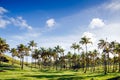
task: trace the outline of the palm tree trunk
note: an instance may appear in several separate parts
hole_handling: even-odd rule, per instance
[[[110,65],[109,58],[109,52],[108,54],[108,73],[109,71],[110,66],[109,65]]]
[[[56,58],[55,64],[56,66],[56,71],[57,69],[57,56]]]
[[[31,60],[31,68],[32,70],[33,59],[32,57]]]
[[[12,55],[12,67],[14,64],[14,57]]]
[[[0,52],[0,66],[1,64],[2,59],[1,61],[1,55],[2,55]]]
[[[106,76],[107,72],[107,63],[106,59],[106,55],[105,53],[104,65],[104,73]]]
[[[22,57],[22,61],[21,68],[23,71],[24,61],[24,57]]]
[[[116,70],[114,69],[115,67],[115,55],[113,58],[113,72]]]
[[[85,44],[86,50],[86,57],[85,58],[86,62],[85,63],[86,67],[84,73],[86,73],[88,64],[87,63],[87,44]]]
[[[0,65],[2,61],[2,57],[1,56],[2,54],[0,52]]]
[[[119,60],[118,58],[119,62],[119,73],[120,71],[120,52],[119,55]]]
[[[26,55],[26,66],[28,66],[28,59]]]
[[[36,67],[36,58],[35,60],[35,69]]]

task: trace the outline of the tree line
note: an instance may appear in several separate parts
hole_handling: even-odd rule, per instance
[[[1,38],[0,39],[0,63],[1,65],[2,58],[1,58],[5,52],[7,52],[11,53],[12,59],[13,57],[12,65],[14,65],[14,57],[18,57],[20,60],[20,65],[22,70],[24,67],[24,65],[31,67],[31,70],[33,67],[38,68],[42,70],[44,68],[54,69],[59,70],[71,69],[76,70],[81,69],[85,74],[88,70],[89,71],[93,72],[98,71],[102,68],[104,72],[104,74],[106,74],[110,72],[120,72],[120,43],[115,41],[110,42],[106,41],[108,40],[100,39],[98,43],[98,48],[91,51],[88,51],[88,44],[92,44],[91,38],[84,36],[84,38],[83,36],[79,42],[80,43],[76,43],[76,42],[71,45],[70,48],[74,50],[74,52],[68,51],[68,53],[64,55],[65,51],[62,47],[58,45],[53,48],[45,48],[43,47],[37,48],[37,43],[33,42],[35,41],[33,40],[26,44],[28,45],[20,44],[15,48],[10,48],[5,39]],[[28,57],[31,57],[31,61],[29,64],[27,56]],[[112,56],[114,57],[110,57],[110,54],[114,55]],[[101,53],[99,51],[100,49]],[[23,60],[25,60],[26,57],[26,61]],[[25,62],[27,63],[25,64],[24,62]]]

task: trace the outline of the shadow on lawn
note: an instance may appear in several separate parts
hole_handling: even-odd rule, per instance
[[[67,76],[67,78],[75,76],[73,75],[23,75],[26,77],[31,77],[40,78],[44,78],[51,79],[51,80],[55,78],[58,78],[60,80],[64,80],[61,78],[66,78]]]
[[[103,74],[98,74],[96,75],[90,76],[92,75],[89,76],[85,76],[88,77],[101,77],[106,75]]]
[[[62,77],[57,79],[58,80],[78,80],[85,79],[83,77],[79,77],[78,75],[78,77],[76,76],[74,77],[64,77],[66,78]],[[52,80],[52,79],[51,78],[51,80]]]
[[[63,73],[63,71],[56,71],[44,70],[39,70],[40,72],[47,73]]]
[[[106,75],[102,74],[101,74],[89,76],[79,76],[74,74],[72,75],[66,74],[68,75],[24,75],[25,77],[29,77],[40,78],[38,79],[43,78],[47,78],[49,80],[55,80],[53,79],[62,80],[79,80],[89,78],[92,80],[94,80],[94,77],[101,77]]]
[[[119,76],[112,78],[106,80],[120,80],[120,76]]]
[[[19,79],[14,79],[10,78],[12,79],[3,79],[6,80],[21,80]]]

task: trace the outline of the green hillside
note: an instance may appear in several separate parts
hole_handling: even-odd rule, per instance
[[[2,62],[1,66],[0,67],[0,80],[108,80],[106,79],[111,80],[119,80],[120,78],[120,74],[116,72],[117,73],[109,73],[106,75],[105,76],[101,68],[100,72],[95,72],[93,73],[89,71],[86,73],[84,73],[82,69],[78,70],[79,71],[71,70],[57,70],[57,71],[53,69],[46,69],[48,68],[44,69],[40,70],[41,69],[33,68],[31,69],[30,67],[24,66],[24,70],[21,70],[19,64],[19,60],[16,60],[16,61],[13,67],[11,64],[12,62],[12,58],[8,56],[5,55],[6,59],[10,60],[8,61],[10,62]]]

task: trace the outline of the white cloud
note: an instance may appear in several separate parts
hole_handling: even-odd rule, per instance
[[[5,28],[9,23],[10,25],[10,21],[2,19],[1,17],[0,19],[0,28]]]
[[[102,19],[98,18],[93,18],[89,25],[89,27],[93,29],[94,28],[100,27],[104,27],[105,25],[105,24]]]
[[[3,13],[9,12],[5,9],[6,8],[0,7],[0,14],[5,14]]]
[[[26,19],[25,21],[22,17],[18,17],[16,18],[10,18],[11,22],[16,26],[18,26],[22,28],[27,28],[28,30],[32,30],[32,27],[31,26],[27,24]]]
[[[120,10],[120,0],[113,0],[107,5],[106,6],[107,9],[112,9],[110,10],[116,11]]]
[[[52,27],[54,26],[56,22],[55,21],[52,17],[50,20],[49,18],[46,22],[47,26],[51,28]]]
[[[84,32],[82,36],[82,37],[87,36],[85,37],[91,38],[89,39],[93,42],[95,42],[96,38],[95,39],[95,34],[88,32]]]

